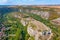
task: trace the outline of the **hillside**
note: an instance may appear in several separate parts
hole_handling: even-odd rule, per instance
[[[11,6],[9,7],[4,7],[0,8],[0,31],[1,29],[0,34],[0,40],[60,40],[60,9],[58,5],[58,7],[54,6],[42,6],[44,7],[40,6]],[[56,8],[55,9],[55,7],[56,7]],[[46,10],[46,8],[47,8],[47,9]],[[59,25],[58,26],[58,24],[59,24]]]

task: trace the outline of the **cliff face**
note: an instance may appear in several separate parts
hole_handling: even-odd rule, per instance
[[[52,20],[52,23],[56,25],[60,25],[60,18],[59,18]]]
[[[34,37],[35,40],[50,40],[52,35],[51,29],[42,23],[38,21],[34,20],[30,22],[28,26],[27,31],[29,35]],[[33,26],[32,27],[32,25],[33,25]],[[46,34],[45,35],[45,33],[46,33]],[[49,33],[50,33],[50,34],[49,35]]]

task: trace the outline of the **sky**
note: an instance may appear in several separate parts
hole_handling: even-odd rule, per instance
[[[0,5],[53,5],[60,4],[60,0],[0,0]]]

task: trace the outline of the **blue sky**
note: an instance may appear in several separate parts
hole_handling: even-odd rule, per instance
[[[60,4],[60,0],[0,0],[0,5],[50,5],[54,4],[55,5],[56,4]]]

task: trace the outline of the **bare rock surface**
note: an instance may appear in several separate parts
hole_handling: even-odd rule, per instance
[[[52,20],[52,23],[56,25],[60,25],[60,18],[59,18]]]

